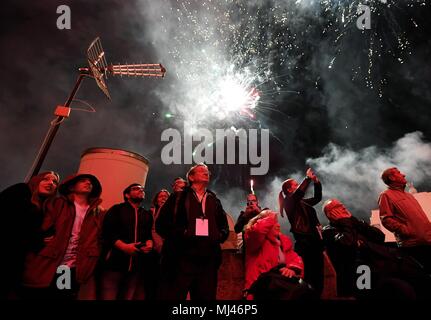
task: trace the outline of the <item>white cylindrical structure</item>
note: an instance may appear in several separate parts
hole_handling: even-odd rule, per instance
[[[102,193],[101,197],[103,201],[101,205],[107,210],[114,204],[123,202],[123,190],[129,185],[133,183],[138,183],[145,186],[146,179],[149,168],[149,161],[143,156],[134,152],[119,149],[103,148],[91,148],[84,151],[81,157],[78,173],[87,173],[92,174],[98,178],[102,186]]]

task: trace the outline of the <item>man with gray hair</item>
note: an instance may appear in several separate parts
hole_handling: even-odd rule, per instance
[[[228,238],[229,230],[226,214],[220,202],[215,193],[207,189],[210,178],[208,167],[204,164],[199,164],[192,167],[187,174],[189,185],[182,191],[172,193],[160,211],[156,224],[156,232],[164,238],[161,267],[162,279],[159,295],[162,300],[185,300],[189,291],[191,300],[212,300],[216,299],[218,269],[221,263],[221,244]]]

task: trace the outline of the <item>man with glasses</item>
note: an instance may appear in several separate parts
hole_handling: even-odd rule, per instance
[[[198,164],[190,169],[186,175],[190,185],[182,191],[172,193],[162,208],[156,223],[156,232],[165,239],[162,251],[162,281],[159,294],[161,299],[168,300],[185,300],[189,291],[191,300],[202,300],[206,301],[215,299],[217,290],[217,275],[221,260],[221,244],[228,238],[229,230],[226,214],[220,202],[215,193],[207,189],[210,179],[210,174],[208,168],[205,164]]]
[[[104,223],[102,232],[105,248],[105,260],[102,266],[101,289],[101,298],[104,300],[141,300],[145,298],[145,281],[144,276],[153,246],[152,235],[151,231],[152,229],[153,220],[151,212],[144,209],[141,205],[145,195],[143,186],[137,183],[128,186],[123,192],[124,202],[113,206],[108,211]]]

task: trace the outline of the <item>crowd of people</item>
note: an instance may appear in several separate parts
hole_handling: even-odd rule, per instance
[[[0,193],[0,206],[3,211],[3,231],[1,235],[6,257],[0,264],[1,299],[57,299],[64,300],[87,299],[116,300],[213,300],[217,299],[218,272],[222,262],[221,244],[229,237],[228,219],[220,200],[214,192],[208,189],[210,173],[206,164],[197,164],[188,171],[185,179],[179,177],[173,181],[172,192],[162,188],[152,199],[150,211],[142,206],[145,195],[144,187],[137,182],[125,187],[123,194],[124,202],[114,205],[106,211],[101,205],[102,186],[96,176],[89,174],[75,174],[60,182],[59,175],[52,171],[43,172],[31,178],[29,182],[13,185]],[[244,285],[244,299],[265,300],[315,300],[321,298],[324,289],[325,257],[328,257],[336,272],[337,294],[338,299],[373,299],[386,298],[409,299],[429,299],[431,284],[431,223],[415,197],[406,191],[406,177],[396,168],[389,168],[382,173],[381,178],[388,187],[378,199],[382,225],[395,234],[397,246],[386,245],[383,231],[357,218],[337,199],[329,199],[323,203],[323,211],[330,224],[322,228],[315,207],[322,199],[322,185],[315,173],[309,168],[302,183],[290,178],[283,182],[279,196],[279,212],[260,207],[256,194],[248,194],[245,210],[240,213],[234,228],[244,241],[241,249],[245,266]],[[358,268],[364,266],[370,270],[371,285],[365,289],[358,285]],[[285,215],[290,223],[293,239],[281,232],[279,220]],[[314,188],[313,198],[305,198],[306,192],[312,183]]]

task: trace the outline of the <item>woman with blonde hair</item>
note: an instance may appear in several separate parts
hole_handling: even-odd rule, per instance
[[[302,259],[293,249],[292,241],[280,231],[280,226],[275,212],[268,210],[264,210],[255,217],[251,219],[245,228],[246,256],[245,288],[248,294],[246,299],[279,299],[284,300],[305,298],[310,292],[309,287],[302,280],[304,267]]]

